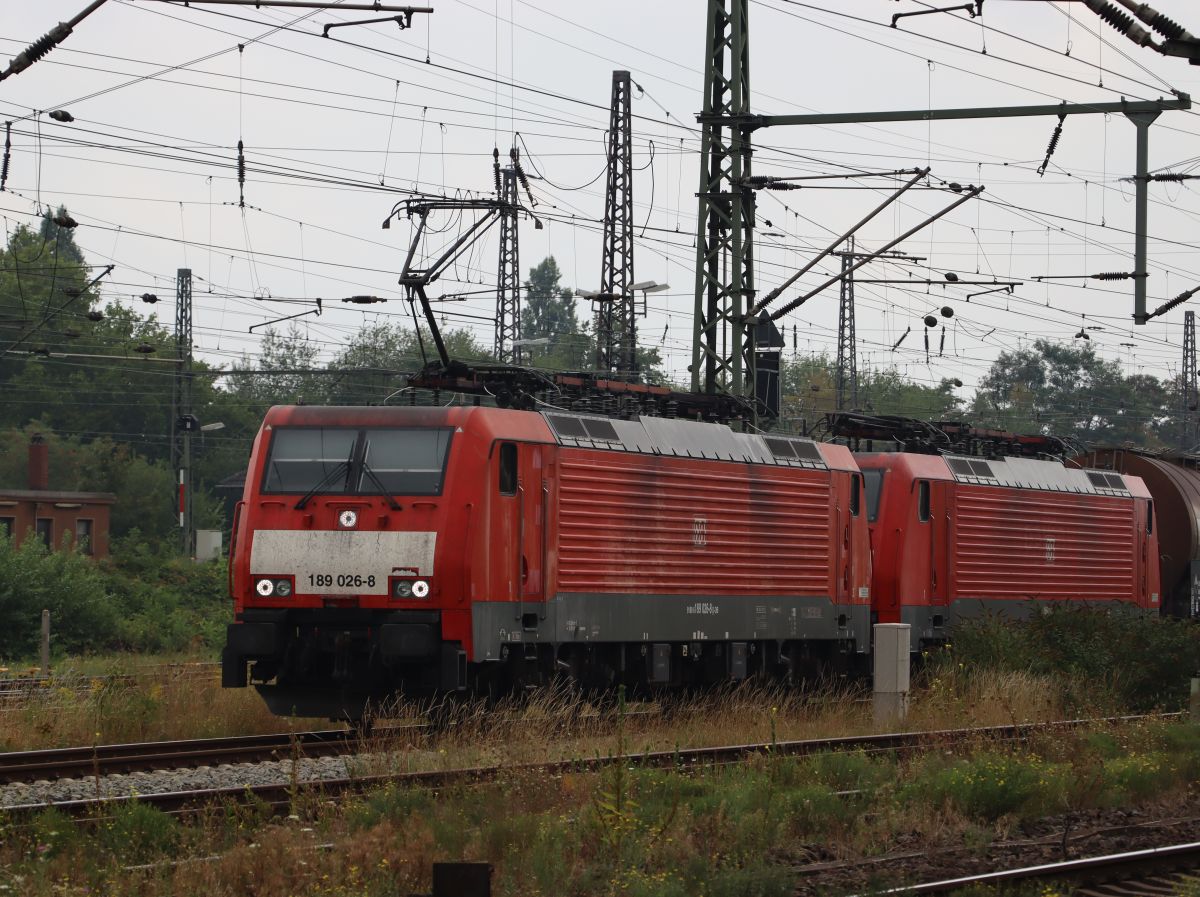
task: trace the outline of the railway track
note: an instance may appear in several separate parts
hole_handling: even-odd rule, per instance
[[[189,768],[296,758],[311,758],[396,749],[400,742],[433,731],[429,723],[410,723],[381,726],[366,734],[344,729],[309,731],[243,736],[71,747],[0,753],[0,784],[102,776],[113,774]],[[635,711],[626,714],[627,721],[656,715],[653,711]]]
[[[1179,882],[1190,872],[1200,869],[1200,842],[1190,842],[1140,850],[1123,852],[1030,866],[919,884],[869,893],[876,895],[952,894],[969,888],[1002,886],[1020,882],[1073,882],[1081,884],[1072,893],[1078,897],[1124,897],[1176,894]]]
[[[4,753],[0,754],[0,784],[135,772],[283,759],[297,754],[310,757],[350,753],[363,745],[357,734],[346,730],[329,730],[232,737],[86,746]]]
[[[753,743],[504,766],[486,766],[321,779],[316,781],[286,782],[28,804],[5,808],[10,813],[36,812],[52,807],[74,815],[93,818],[107,816],[121,805],[137,801],[173,814],[187,814],[212,803],[253,801],[287,813],[300,793],[320,800],[391,785],[419,788],[440,788],[491,781],[501,776],[526,773],[554,776],[599,770],[617,763],[688,770],[732,764],[769,756],[795,756],[841,750],[856,750],[874,753],[948,747],[974,741],[1011,742],[1094,724],[1113,724],[1148,719],[1144,715],[1020,725],[853,736],[796,741]],[[346,754],[365,745],[354,733],[335,731],[184,742],[107,746],[113,750],[107,770],[147,769],[146,764],[207,765],[222,762],[243,762],[256,751],[273,759],[313,755],[313,751]],[[61,752],[43,751],[0,755],[0,776],[8,775],[11,782],[32,773],[44,778],[55,774],[48,755]],[[73,754],[65,761],[85,776],[94,775],[99,760],[90,755],[101,748],[65,748]],[[221,742],[243,741],[227,746],[232,753],[221,755]],[[164,744],[177,746],[177,750],[163,749]],[[195,747],[202,744],[198,762]]]

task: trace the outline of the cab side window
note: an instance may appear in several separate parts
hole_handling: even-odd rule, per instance
[[[517,444],[505,442],[500,444],[499,457],[499,475],[498,479],[499,491],[502,495],[515,495],[517,490]]]
[[[918,521],[925,522],[929,521],[931,516],[930,505],[930,485],[928,481],[920,481],[918,484]]]
[[[867,507],[868,521],[872,523],[876,522],[879,515],[882,490],[883,471],[878,469],[867,469],[862,472]]]
[[[851,477],[850,498],[850,512],[852,516],[859,516],[860,512],[861,496],[861,477],[856,474]]]

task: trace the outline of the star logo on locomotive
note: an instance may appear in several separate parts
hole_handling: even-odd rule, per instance
[[[347,509],[340,512],[338,520],[340,526],[347,529],[355,527],[358,519],[356,511]]]

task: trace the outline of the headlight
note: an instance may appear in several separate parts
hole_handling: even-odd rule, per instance
[[[273,595],[275,591],[275,583],[268,579],[260,579],[256,585],[256,590],[261,597],[269,597]]]
[[[290,581],[286,579],[279,579],[274,582],[275,592],[280,597],[289,597],[292,593],[292,585]]]
[[[391,589],[392,597],[399,599],[425,599],[430,593],[430,583],[425,580],[395,579],[392,584]]]

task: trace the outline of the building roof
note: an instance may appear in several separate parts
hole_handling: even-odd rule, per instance
[[[246,469],[241,469],[223,479],[213,487],[218,490],[227,490],[240,492],[244,489],[247,473]]]
[[[12,501],[23,502],[30,501],[48,503],[65,502],[87,504],[113,504],[117,497],[111,493],[85,492],[73,492],[49,490],[16,490],[0,488],[0,501]]]

